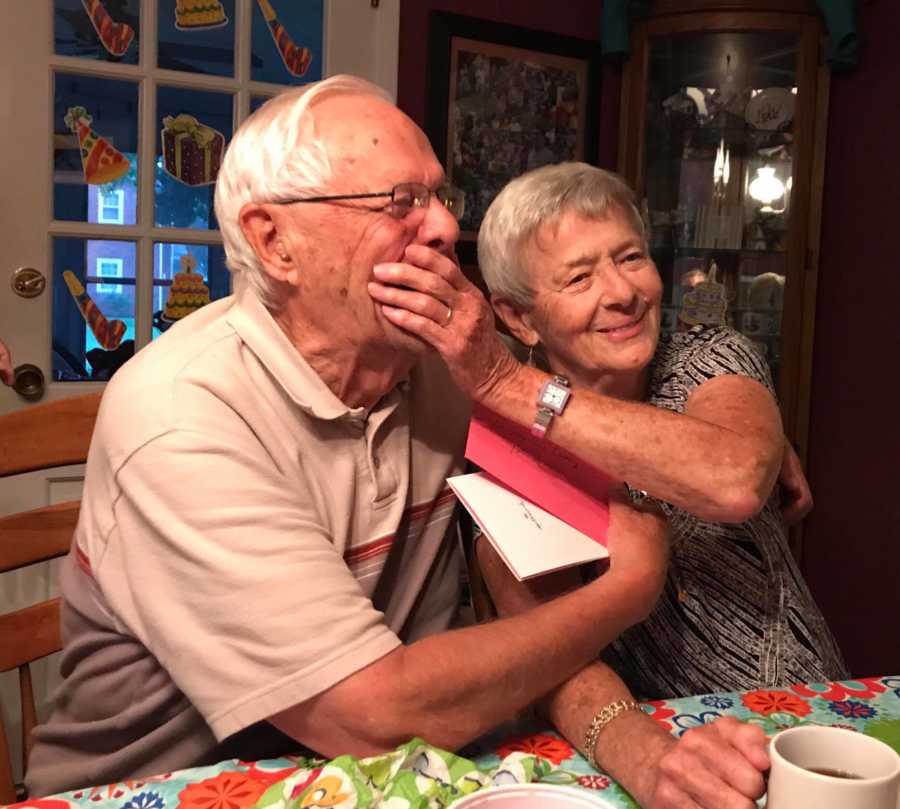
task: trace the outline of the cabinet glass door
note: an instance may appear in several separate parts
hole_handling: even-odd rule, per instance
[[[726,324],[750,337],[767,360],[777,384],[782,357],[781,335],[793,177],[796,164],[794,113],[797,105],[800,32],[694,33],[649,37],[649,72],[646,99],[641,202],[652,253],[664,282],[663,331],[685,330],[697,324]]]

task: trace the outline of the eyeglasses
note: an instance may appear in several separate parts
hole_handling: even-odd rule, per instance
[[[390,198],[390,202],[379,208],[365,209],[374,212],[385,212],[395,219],[403,219],[414,209],[428,209],[432,195],[458,219],[463,216],[465,208],[465,192],[447,183],[434,191],[423,184],[414,182],[396,184],[389,192],[367,193],[309,197],[273,201],[277,204],[312,203],[362,199]]]

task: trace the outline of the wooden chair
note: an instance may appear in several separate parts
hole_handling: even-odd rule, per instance
[[[100,400],[100,392],[38,405],[0,417],[0,479],[29,472],[85,462]],[[23,774],[31,747],[31,733],[37,721],[29,664],[60,649],[59,599],[55,598],[0,616],[0,673],[18,669],[21,699]],[[65,555],[69,549],[79,510],[79,501],[72,501],[0,517],[0,573],[19,569]],[[25,797],[22,789],[17,792],[13,779],[9,746],[3,724],[0,720],[0,804],[12,803]]]

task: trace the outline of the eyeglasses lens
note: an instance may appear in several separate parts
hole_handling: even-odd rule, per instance
[[[465,208],[465,195],[462,190],[451,185],[447,185],[440,188],[436,193],[438,199],[457,219],[461,219],[464,214]]]
[[[392,200],[388,212],[395,218],[401,219],[407,216],[413,208],[428,209],[432,193],[456,218],[460,218],[464,211],[464,194],[461,190],[449,185],[443,186],[433,193],[426,185],[415,183],[399,184],[393,189]]]

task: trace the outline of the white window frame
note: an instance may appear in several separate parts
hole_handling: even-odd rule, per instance
[[[141,0],[140,7],[140,51],[137,65],[101,60],[53,54],[52,18],[53,5],[49,0],[32,0],[27,5],[46,6],[40,17],[47,26],[48,66],[52,75],[57,72],[129,81],[139,84],[138,141],[135,149],[138,190],[133,202],[128,198],[129,211],[135,204],[134,224],[100,222],[102,208],[98,208],[97,223],[56,220],[49,216],[48,232],[51,237],[122,240],[135,243],[134,278],[124,279],[135,287],[135,350],[150,343],[153,328],[154,250],[156,243],[173,243],[203,246],[221,246],[223,241],[220,230],[164,227],[155,225],[155,178],[161,123],[157,113],[157,94],[159,87],[178,87],[184,90],[223,93],[233,97],[233,132],[247,118],[252,97],[273,97],[292,85],[251,81],[252,22],[257,4],[254,0],[236,0],[229,30],[235,31],[234,75],[216,76],[161,68],[156,65],[158,12],[163,0]],[[348,72],[374,80],[396,99],[400,9],[400,0],[380,0],[376,7],[361,0],[324,0],[323,53],[319,55],[325,76]],[[48,142],[47,154],[52,156],[52,144]],[[49,199],[52,214],[52,184]]]
[[[125,205],[125,192],[121,189],[114,189],[105,193],[102,189],[98,189],[97,218],[97,222],[101,224],[124,224],[125,213],[124,209]],[[117,216],[109,218],[104,215],[105,201],[113,197],[116,199],[116,206]]]
[[[97,257],[95,261],[95,278],[123,278],[124,262],[123,258],[110,257]],[[120,283],[103,283],[98,280],[96,283],[95,290],[98,294],[107,293],[115,293],[121,285]],[[112,266],[115,268],[115,273],[100,272],[103,265]]]

